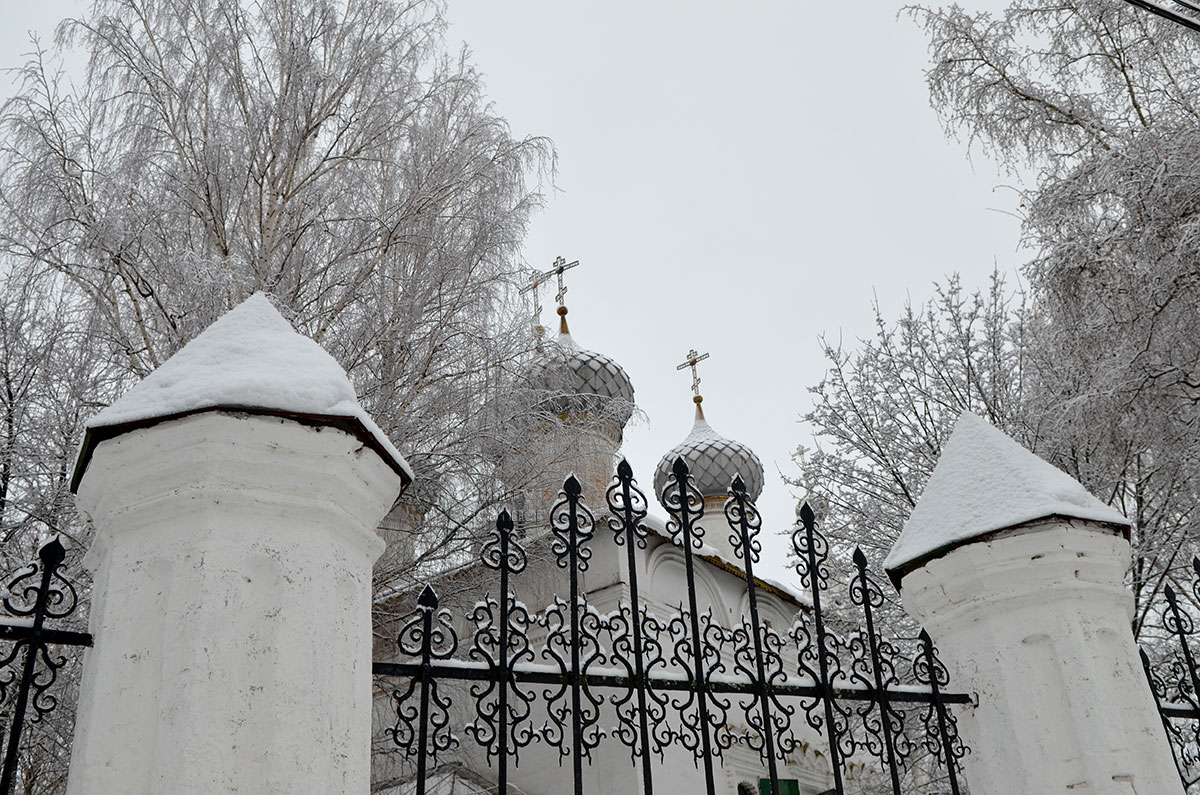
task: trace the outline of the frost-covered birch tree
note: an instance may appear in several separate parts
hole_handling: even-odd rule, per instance
[[[79,560],[81,543],[68,484],[84,420],[105,396],[111,396],[117,371],[96,354],[93,320],[59,275],[38,268],[34,263],[0,258],[0,381],[0,576],[6,581],[34,559],[39,545],[51,532],[75,538],[70,564]],[[78,657],[68,653],[66,666],[58,672],[54,693],[60,700],[59,708],[27,724],[19,749],[18,792],[49,794],[63,792],[73,728],[74,684],[80,671]],[[6,694],[10,699],[16,692],[11,680],[14,667],[4,673],[9,679]],[[86,589],[86,574],[79,570],[72,577]],[[82,629],[82,614],[75,615],[76,629]],[[0,711],[10,712],[12,704],[6,700]],[[8,645],[0,651],[0,656],[16,648]]]
[[[0,562],[3,572],[13,571],[33,558],[39,541],[50,532],[72,534],[74,507],[67,488],[84,419],[111,390],[115,370],[95,354],[90,317],[56,274],[40,273],[28,263],[9,262],[0,271],[0,293],[6,298],[0,305]]]
[[[1038,323],[1033,341],[1047,369],[1029,409],[1055,445],[1055,461],[1128,515],[1135,523],[1133,583],[1140,610],[1134,625],[1139,628],[1166,578],[1177,570],[1183,579],[1199,539],[1192,525],[1200,484],[1195,438],[1200,378],[1200,344],[1193,327],[1200,305],[1200,217],[1195,188],[1200,171],[1200,45],[1190,31],[1121,3],[1075,0],[1048,6],[1017,0],[1002,15],[968,14],[957,8],[916,11],[931,41],[930,93],[948,129],[989,150],[1003,162],[1024,164],[1037,175],[1023,197],[1025,243],[1036,253],[1025,270]]]
[[[347,368],[367,409],[410,457],[420,477],[408,496],[423,521],[418,556],[443,557],[497,490],[482,452],[508,442],[513,391],[505,387],[532,341],[516,303],[518,247],[554,155],[546,139],[514,136],[489,103],[467,53],[446,52],[440,2],[284,0],[99,0],[87,17],[62,23],[53,50],[36,52],[22,71],[20,90],[3,108],[0,153],[0,242],[9,259],[57,274],[76,308],[89,316],[99,357],[118,366],[128,382],[149,372],[224,311],[257,290],[269,292],[298,328],[320,342]],[[64,51],[85,54],[86,73],[67,79],[52,66]]]
[[[833,514],[849,534],[869,533],[886,547],[912,508],[953,418],[963,409],[975,409],[1133,519],[1135,556],[1131,577],[1138,605],[1134,628],[1140,632],[1165,580],[1176,575],[1186,582],[1191,557],[1200,547],[1193,521],[1200,485],[1196,438],[1200,353],[1194,318],[1200,315],[1200,242],[1195,185],[1200,166],[1200,52],[1193,33],[1120,3],[1074,0],[1049,5],[1017,0],[1003,14],[973,13],[956,6],[911,9],[930,38],[930,97],[948,132],[995,158],[1028,184],[1021,194],[1024,236],[1033,256],[1025,268],[1026,300],[1006,306],[993,293],[970,300],[966,316],[953,288],[894,324],[879,317],[878,336],[848,353],[830,347],[830,373],[816,389],[816,408],[809,416],[822,447],[802,459],[811,479],[831,496]],[[982,383],[972,375],[992,372],[996,380]]]
[[[900,531],[933,468],[955,418],[964,411],[974,411],[1024,441],[1031,437],[1021,415],[1026,385],[1020,298],[1007,290],[999,274],[995,274],[989,292],[966,294],[956,276],[936,288],[936,297],[924,305],[907,305],[899,321],[892,322],[875,306],[875,334],[848,349],[843,340],[820,340],[829,367],[822,381],[810,389],[815,407],[804,419],[817,434],[819,445],[813,449],[800,448],[795,457],[803,474],[792,484],[810,491],[826,521],[826,529],[847,547],[839,557],[848,559],[854,545],[860,545],[872,560],[882,560]]]
[[[83,421],[255,290],[267,292],[300,331],[314,337],[346,367],[365,406],[408,457],[419,477],[404,498],[412,539],[376,573],[381,591],[404,584],[414,570],[442,565],[458,556],[514,483],[497,481],[497,457],[531,446],[522,431],[547,426],[530,422],[530,390],[514,389],[534,340],[516,292],[526,280],[517,249],[553,167],[553,148],[544,138],[515,136],[489,102],[468,53],[447,50],[443,3],[433,0],[96,0],[83,18],[62,22],[52,47],[36,46],[20,73],[18,90],[0,109],[0,529],[6,571],[25,561],[39,538],[78,531],[67,488]],[[67,734],[49,732],[25,765],[24,783],[46,793],[58,791],[70,721],[69,703],[62,706]]]

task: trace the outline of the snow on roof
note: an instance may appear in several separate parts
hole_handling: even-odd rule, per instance
[[[1130,523],[1121,513],[1092,496],[1075,479],[1033,454],[976,414],[962,413],[913,512],[883,565],[894,578],[907,568],[985,534],[1051,516],[1062,516],[1126,526]]]
[[[119,427],[150,422],[217,407],[250,409],[285,414],[357,420],[386,460],[411,482],[413,476],[411,468],[389,439],[362,408],[343,368],[315,341],[296,332],[262,293],[256,293],[213,323],[168,360],[87,422],[88,435],[106,437]],[[74,479],[78,482],[90,453],[86,438]]]

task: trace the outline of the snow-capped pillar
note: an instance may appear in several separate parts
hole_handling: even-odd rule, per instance
[[[374,530],[410,476],[404,463],[365,415],[339,400],[350,389],[343,372],[310,340],[297,336],[264,300],[255,298],[228,314],[92,422],[77,472],[79,507],[96,534],[86,562],[95,575],[89,624],[96,643],[85,659],[68,790],[73,795],[108,793],[179,795],[330,793],[364,795],[369,791],[371,688],[371,570],[384,545]],[[248,330],[262,356],[224,344],[246,334],[247,313],[269,327]],[[304,395],[324,377],[336,390]],[[145,416],[144,406],[155,406],[160,416]]]
[[[1076,482],[975,417],[967,414],[960,422],[886,565],[901,589],[905,609],[929,630],[949,671],[952,689],[976,692],[979,706],[955,710],[963,739],[973,750],[963,761],[971,791],[977,795],[1032,795],[1051,792],[1154,795],[1183,792],[1131,631],[1133,600],[1123,581],[1131,553],[1124,518],[1086,493]]]

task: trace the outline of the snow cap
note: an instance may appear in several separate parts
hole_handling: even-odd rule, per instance
[[[392,443],[361,406],[343,368],[315,341],[296,332],[262,293],[256,293],[221,317],[123,395],[88,421],[83,443],[72,480],[72,491],[76,489],[97,443],[137,428],[217,408],[298,418],[316,424],[336,426],[357,437],[374,450],[401,478],[406,487],[413,479],[412,469]]]
[[[1048,517],[1059,516],[1128,527],[1130,523],[1121,513],[1094,497],[1075,479],[1033,454],[979,416],[965,411],[959,418],[912,513],[883,565],[897,586],[905,573],[929,560],[990,533]]]

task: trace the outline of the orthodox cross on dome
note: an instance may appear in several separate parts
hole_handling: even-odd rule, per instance
[[[552,277],[557,277],[557,290],[555,299],[558,304],[558,313],[562,319],[562,332],[566,332],[566,325],[565,316],[567,312],[564,303],[567,288],[564,283],[563,275],[565,271],[575,267],[581,263],[577,260],[567,263],[564,257],[559,256],[555,260],[551,269],[540,273],[535,271],[531,274],[529,283],[521,292],[533,291],[535,328],[540,338],[544,330],[540,321],[541,309],[539,289],[541,285]]]
[[[703,360],[709,358],[709,353],[700,354],[694,349],[690,349],[687,354],[687,360],[677,366],[677,371],[690,367],[692,372],[692,390],[694,394],[694,402],[699,403],[701,399],[699,391],[699,387],[701,380],[698,375],[697,368],[697,363]]]
[[[559,307],[564,306],[564,300],[567,289],[564,283],[563,275],[566,270],[576,267],[581,263],[577,260],[567,263],[563,257],[560,256],[555,259],[551,270],[546,272],[543,277],[547,278],[552,275],[556,276],[558,289],[555,297]]]
[[[524,287],[519,292],[523,294],[528,292],[532,292],[533,308],[533,325],[534,331],[539,340],[539,350],[540,348],[540,339],[544,334],[544,328],[541,322],[541,317],[542,307],[540,299],[540,288],[547,275],[532,269],[528,285]]]

